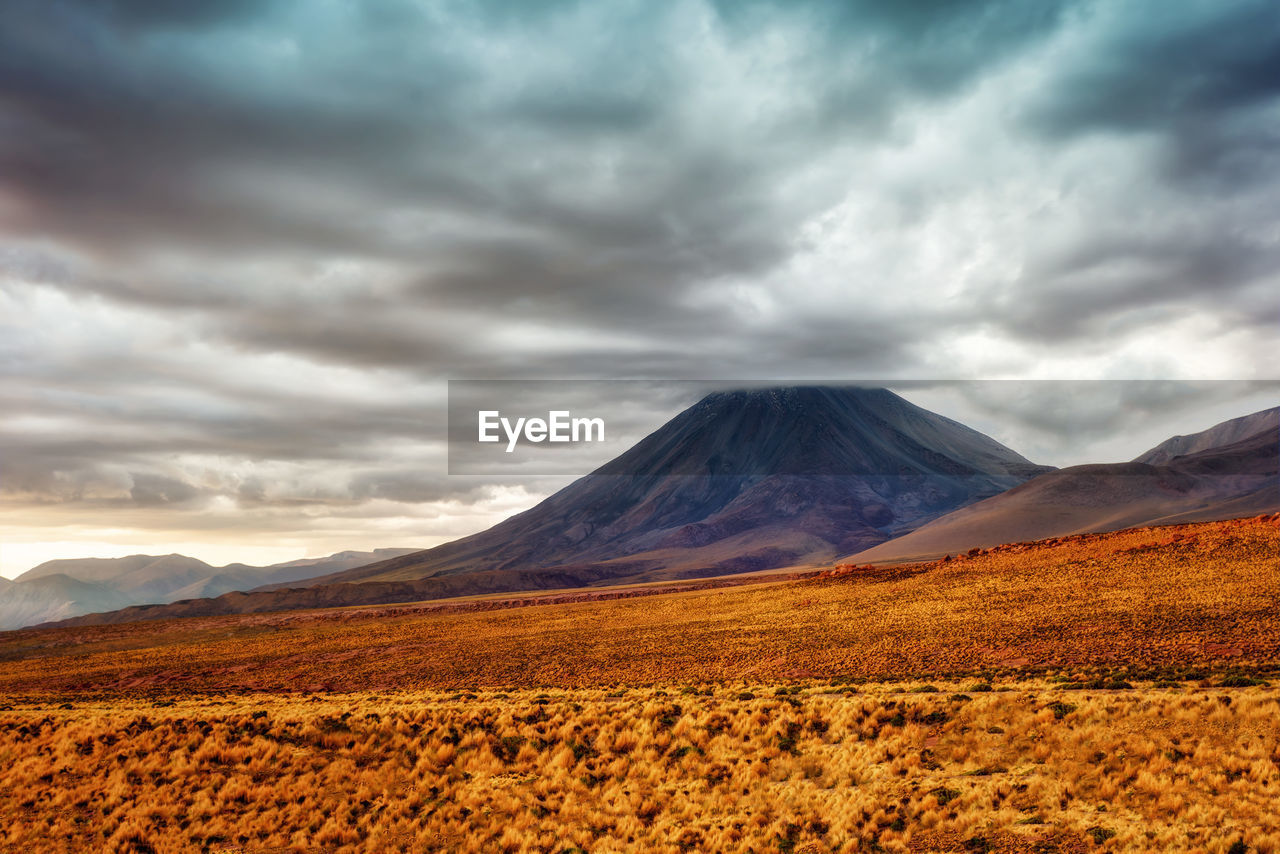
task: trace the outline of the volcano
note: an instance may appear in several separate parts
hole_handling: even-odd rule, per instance
[[[312,584],[439,579],[441,589],[489,589],[515,577],[525,585],[568,575],[587,583],[624,578],[655,580],[757,570],[819,562],[880,543],[952,510],[1004,491],[1046,471],[986,435],[912,404],[886,389],[810,386],[718,392],[705,397],[619,457],[528,510],[478,534],[403,557],[315,579]]]

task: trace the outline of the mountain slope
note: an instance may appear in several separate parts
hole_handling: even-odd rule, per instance
[[[149,576],[161,577],[173,571],[182,572],[190,570],[213,572],[213,567],[197,559],[175,554],[161,556],[140,554],[118,558],[92,558],[51,560],[41,564],[19,575],[14,581],[23,582],[47,576],[61,574],[81,581],[93,583],[117,583],[129,576],[133,576],[130,588],[144,587]]]
[[[405,557],[313,580],[312,584],[376,581],[408,581],[467,573],[564,569],[600,572],[612,577],[709,574],[826,561],[838,554],[881,541],[950,510],[1001,491],[1045,471],[989,437],[912,404],[885,389],[796,387],[714,393],[680,414],[619,457],[528,510],[478,534]]]
[[[0,629],[16,628],[42,622],[64,619],[86,613],[117,609],[133,603],[129,597],[100,584],[78,580],[62,574],[46,574],[21,583],[8,581],[0,587]]]
[[[1170,461],[1174,458],[1228,445],[1269,430],[1275,435],[1280,436],[1280,406],[1219,423],[1208,429],[1195,434],[1174,436],[1135,458],[1134,462],[1145,463],[1154,465]]]
[[[245,591],[268,585],[287,584],[311,578],[318,574],[330,574],[412,553],[418,550],[403,548],[385,548],[369,551],[343,551],[326,557],[302,559],[265,567],[256,567],[239,564],[228,565],[215,574],[174,592],[167,601],[174,602],[186,599],[208,598],[234,591]]]
[[[1274,430],[1264,430],[1228,445],[1177,457],[1157,465],[1140,462],[1075,466],[1042,475],[1007,492],[957,510],[902,537],[854,554],[849,560],[860,563],[920,560],[1008,543],[1141,526],[1229,519],[1280,511],[1280,443]]]
[[[167,601],[173,592],[215,574],[217,570],[201,560],[177,554],[161,556],[136,555],[117,559],[65,559],[46,562],[20,575],[16,580],[19,584],[54,575],[64,575],[79,581],[102,585],[122,595],[132,602]]]

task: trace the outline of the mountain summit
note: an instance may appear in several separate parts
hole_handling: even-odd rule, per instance
[[[317,583],[440,579],[444,594],[547,586],[621,578],[652,579],[746,571],[817,562],[875,544],[958,507],[995,494],[1046,471],[983,434],[914,405],[886,389],[808,386],[727,391],[708,395],[617,458],[530,509],[483,532],[426,551],[312,580]]]
[[[708,395],[622,455],[599,469],[596,474],[659,475],[947,475],[1025,476],[1045,471],[979,431],[916,406],[884,388],[803,386],[718,392]]]

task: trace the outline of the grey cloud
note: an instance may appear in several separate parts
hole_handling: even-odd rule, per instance
[[[1039,341],[1069,341],[1083,338],[1105,326],[1110,338],[1118,337],[1125,328],[1140,328],[1170,314],[1186,313],[1189,307],[1206,309],[1232,303],[1236,294],[1272,276],[1280,257],[1280,250],[1236,234],[1218,232],[1192,236],[1175,229],[1162,234],[1090,234],[1061,253],[1046,254],[1035,260],[1022,274],[1020,287],[1005,293],[985,314],[1012,335]],[[1265,326],[1265,318],[1240,317],[1243,324]]]
[[[75,428],[0,427],[0,489],[39,501],[181,513],[216,497],[261,510],[322,503],[356,515],[373,502],[482,501],[501,481],[444,476],[444,407],[421,389],[450,377],[912,378],[927,370],[970,374],[988,364],[985,351],[955,355],[956,340],[978,333],[1011,350],[1011,371],[1105,350],[1192,313],[1219,336],[1273,342],[1277,136],[1269,111],[1280,88],[1278,21],[1269,3],[1131,5],[1111,2],[824,2],[356,4],[14,1],[0,8],[0,299],[17,310],[0,320],[0,407]],[[1117,427],[1116,406],[1156,411],[1161,401],[1085,394],[968,405],[993,420],[1007,413],[1030,433],[1092,436]],[[635,408],[628,430],[678,406],[671,396],[628,400],[621,389],[602,393],[601,405]],[[320,369],[355,373],[366,394],[328,388]],[[1096,143],[1105,155],[1088,181],[1071,162]],[[846,204],[872,212],[855,227],[822,221]],[[178,470],[174,457],[208,457],[211,472]],[[1239,364],[1240,376],[1263,375],[1264,365]],[[291,386],[297,362],[317,368]],[[255,372],[283,381],[257,386]]]
[[[1152,164],[1163,180],[1187,194],[1185,205],[1212,205],[1217,199],[1255,190],[1260,176],[1275,175],[1280,164],[1274,110],[1280,102],[1280,18],[1268,0],[1243,0],[1237,2],[1188,6],[1184,14],[1172,14],[1169,4],[1095,4],[1081,12],[1082,25],[1100,29],[1097,37],[1072,52],[1048,73],[1041,92],[1022,109],[1026,125],[1052,145],[1088,134],[1150,135],[1157,155]],[[1260,215],[1275,217],[1274,206]]]
[[[148,456],[232,454],[248,458],[284,461],[314,460],[370,461],[381,458],[380,443],[399,438],[443,444],[443,414],[434,410],[409,407],[346,411],[321,398],[289,405],[282,401],[281,409],[268,415],[242,411],[216,418],[191,413],[160,410],[115,411],[105,406],[77,406],[71,410],[40,399],[23,404],[29,416],[79,416],[82,425],[74,436],[62,436],[43,433],[5,437],[6,457],[16,465],[43,458],[49,465],[55,461],[132,460]]]
[[[269,0],[222,0],[216,3],[208,3],[201,0],[102,0],[98,5],[106,17],[123,27],[136,28],[199,27],[236,22],[261,11],[268,5]]]
[[[125,40],[99,6],[64,3],[7,3],[0,60],[0,85],[7,94],[6,119],[24,142],[5,145],[0,159],[26,204],[29,228],[38,229],[57,223],[59,230],[101,246],[135,244],[156,231],[171,240],[220,245],[274,240],[314,246],[340,244],[362,249],[372,242],[359,228],[308,209],[305,200],[281,207],[244,190],[230,192],[226,182],[245,169],[324,182],[324,167],[362,162],[363,181],[386,188],[404,185],[406,176],[387,172],[384,163],[402,161],[407,150],[446,151],[457,139],[444,120],[452,110],[446,106],[462,82],[436,53],[410,70],[425,75],[434,86],[402,79],[392,88],[379,78],[376,43],[366,45],[369,62],[336,67],[331,57],[311,55],[303,32],[278,34],[298,41],[311,78],[254,80],[237,67],[236,52],[256,44],[242,29],[188,35],[190,55],[168,42],[143,35]],[[419,188],[428,183],[448,201],[458,201],[460,187],[446,173],[409,176]],[[209,59],[221,39],[226,53]]]
[[[348,487],[351,498],[356,502],[376,498],[405,503],[426,503],[444,500],[473,501],[493,495],[494,489],[509,483],[509,477],[476,475],[452,477],[434,473],[393,470],[375,470],[362,473],[351,480]],[[531,477],[521,479],[521,484],[535,494],[553,491],[566,483],[566,477]]]
[[[1036,381],[963,381],[896,383],[894,387],[911,399],[989,434],[1034,460],[1057,465],[1126,461],[1175,434],[1196,432],[1228,419],[1275,406],[1280,397],[1280,381],[1176,381],[1088,380]]]
[[[782,9],[807,15],[817,24],[814,31],[821,34],[820,73],[831,75],[834,66],[836,78],[820,88],[828,95],[823,102],[826,107],[859,107],[858,112],[876,114],[885,108],[884,100],[912,93],[940,96],[955,92],[1012,55],[1029,48],[1053,32],[1072,3],[1061,0],[1031,4],[1008,0],[909,0],[864,0],[844,3],[810,0],[785,5],[763,2],[726,2],[715,4],[722,17],[749,32]],[[870,86],[863,78],[866,72],[840,76],[856,68],[841,63],[847,57],[866,62],[874,74]],[[845,113],[842,125],[856,116]]]
[[[443,330],[424,325],[415,326],[413,316],[384,305],[355,311],[318,307],[299,311],[286,308],[256,311],[245,315],[231,314],[218,323],[220,334],[230,340],[254,350],[301,353],[345,364],[376,366],[380,365],[427,366],[464,356],[469,347],[465,329]]]
[[[1263,103],[1255,109],[1219,113],[1211,120],[1181,123],[1173,140],[1165,149],[1160,160],[1162,172],[1202,203],[1218,196],[1258,192],[1258,176],[1280,174],[1280,132],[1273,117],[1273,110]],[[1280,97],[1280,84],[1272,92],[1273,98]]]
[[[144,506],[176,504],[187,503],[201,495],[200,490],[186,482],[173,478],[143,473],[133,473],[131,477],[133,482],[129,495],[131,500],[137,505]]]
[[[111,252],[163,239],[228,250],[286,245],[417,260],[463,255],[424,279],[432,296],[446,302],[482,292],[500,304],[503,288],[544,303],[548,313],[580,308],[587,320],[606,321],[619,312],[652,319],[669,312],[671,297],[696,277],[757,274],[781,262],[793,248],[789,224],[835,199],[818,197],[778,208],[778,179],[836,140],[810,132],[784,112],[742,136],[717,138],[713,114],[698,128],[670,114],[689,70],[672,67],[660,12],[638,13],[612,24],[606,38],[569,46],[572,87],[523,87],[486,97],[485,81],[514,73],[459,57],[443,36],[398,33],[377,15],[357,22],[347,52],[326,51],[299,18],[231,15],[232,34],[212,28],[207,38],[227,40],[222,65],[200,64],[144,39],[125,48],[112,28],[121,14],[146,22],[161,14],[155,4],[122,4],[113,10],[63,3],[57,16],[38,4],[17,4],[9,14],[18,23],[0,79],[17,97],[10,117],[32,143],[5,152],[6,165],[28,203],[27,227],[38,231],[51,225]],[[532,243],[498,242],[478,251],[435,245],[430,238],[406,246],[378,233],[360,216],[361,205],[443,208],[500,222],[537,223],[542,234]],[[913,38],[946,29],[946,45],[968,45],[974,70],[990,58],[990,46],[973,52],[973,38],[994,26],[1010,28],[1009,43],[1043,28],[1019,23],[1025,14],[979,9],[976,24],[937,9],[912,21],[879,7],[869,8],[871,28],[845,30],[877,45],[885,31],[896,35],[891,56],[937,57],[946,51]],[[235,33],[273,26],[303,47],[300,78],[261,81],[237,78]],[[126,274],[94,286],[121,298],[172,303],[219,299],[216,287],[139,282]],[[477,7],[480,20],[498,20],[517,36],[565,10],[558,4],[514,14],[503,4]],[[839,98],[849,82],[825,80],[819,64],[815,69],[785,68],[819,98]],[[274,198],[226,180],[245,170],[289,179]],[[309,203],[307,184],[359,199],[350,207]],[[98,49],[76,56],[63,41],[67,21]],[[592,197],[564,196],[583,181],[604,183]],[[846,46],[833,44],[817,56],[839,60]],[[892,65],[881,73],[890,81],[911,76]],[[815,6],[819,23],[835,7]],[[563,267],[585,255],[578,274]],[[943,17],[952,30],[923,22]],[[557,170],[549,175],[536,165],[541,159]],[[929,88],[906,80],[907,92]],[[600,154],[612,165],[593,167]]]
[[[956,383],[951,386],[968,402],[985,413],[1012,424],[1020,424],[1046,434],[1094,438],[1117,433],[1140,423],[1166,419],[1200,409],[1213,402],[1246,398],[1270,390],[1280,392],[1280,383],[1263,383],[1242,381],[1064,381],[1031,382],[1003,381]]]
[[[1098,130],[1191,130],[1232,110],[1275,99],[1280,89],[1280,18],[1269,0],[1247,0],[1187,7],[1187,14],[1178,14],[1169,4],[1095,5],[1083,14],[1115,15],[1118,24],[1055,75],[1050,88],[1029,116],[1051,135]]]

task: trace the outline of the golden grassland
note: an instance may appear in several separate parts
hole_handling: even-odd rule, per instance
[[[1280,852],[1280,690],[1270,687],[1203,688],[1181,685],[1094,689],[1032,680],[994,685],[798,683],[465,692],[403,691],[320,696],[262,695],[87,701],[65,708],[46,699],[16,703],[0,712],[0,845],[12,851],[323,851],[595,852],[1116,851]]]
[[[424,611],[409,607],[210,618],[0,634],[0,851],[226,852],[385,851],[533,852],[1176,851],[1280,853],[1280,516],[1019,544],[903,569],[844,568],[814,579],[624,599],[484,610]]]
[[[1066,667],[1123,665],[1155,670],[1227,662],[1246,669],[1280,667],[1280,516],[1155,528],[1005,547],[896,574],[861,569],[832,578],[697,591],[649,597],[478,611],[416,613],[411,609],[264,614],[0,634],[0,693],[354,690],[483,686],[582,686],[725,680],[1023,673]]]

